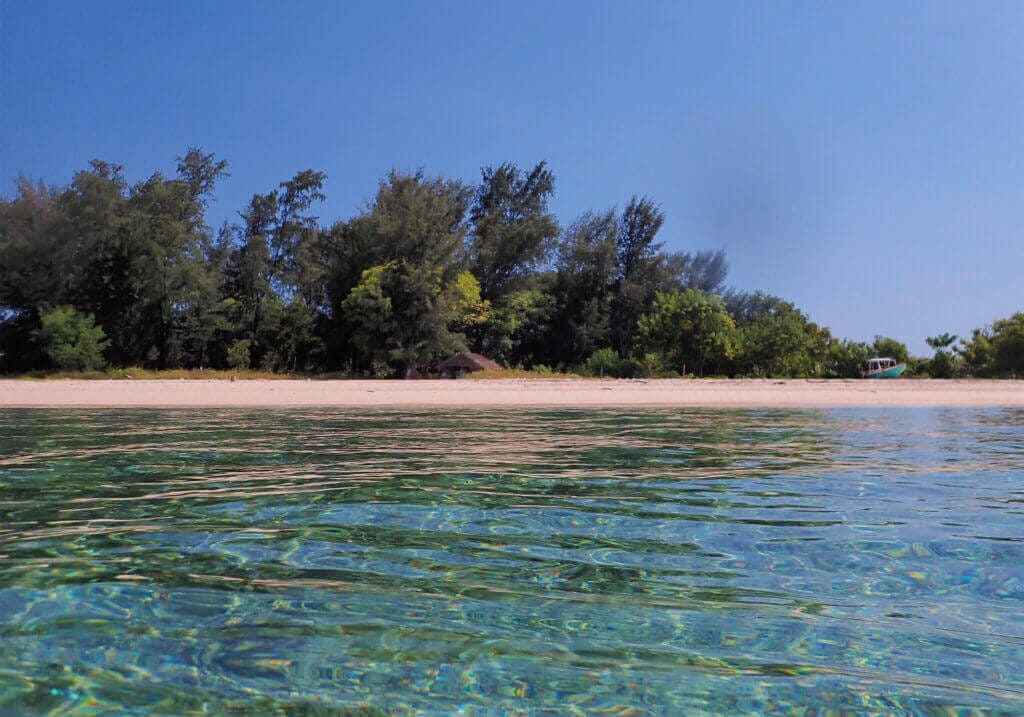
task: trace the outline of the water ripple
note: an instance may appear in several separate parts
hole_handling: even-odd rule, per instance
[[[971,409],[801,411],[617,410],[570,411],[105,410],[14,410],[0,414],[0,710],[46,714],[349,711],[353,714],[496,714],[945,713],[1024,710],[1024,411]]]

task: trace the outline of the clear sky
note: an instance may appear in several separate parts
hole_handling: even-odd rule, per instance
[[[867,340],[877,333],[894,336],[926,356],[924,337],[946,331],[961,335],[1024,308],[1024,2],[620,2],[514,2],[495,9],[482,2],[55,2],[0,0],[0,181],[8,197],[18,174],[63,184],[95,158],[126,165],[130,181],[174,169],[175,157],[194,145],[229,161],[232,176],[221,184],[212,223],[234,217],[250,197],[309,167],[327,172],[328,200],[319,211],[323,224],[350,217],[373,195],[378,180],[392,167],[477,181],[480,167],[510,161],[526,167],[544,158],[557,177],[554,211],[565,224],[584,211],[620,206],[637,193],[659,201],[668,216],[660,237],[671,250],[727,249],[732,286],[781,294],[840,337]]]

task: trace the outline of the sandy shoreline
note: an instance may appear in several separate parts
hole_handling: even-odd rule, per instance
[[[781,408],[861,406],[965,406],[1024,407],[1024,381],[948,380],[907,380],[885,381],[845,380],[637,380],[633,381],[508,379],[504,380],[416,381],[380,380],[238,380],[0,380],[0,408],[29,407],[262,407],[313,406],[362,407],[492,407],[515,406],[556,407],[644,406]]]

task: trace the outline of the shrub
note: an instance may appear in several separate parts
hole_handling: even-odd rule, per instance
[[[926,368],[928,375],[932,378],[952,378],[955,374],[956,366],[953,357],[951,353],[941,349],[936,351],[932,359],[926,362]]]
[[[251,343],[249,339],[238,339],[232,343],[227,353],[227,362],[230,367],[236,369],[248,369],[251,359]]]
[[[581,367],[581,373],[586,376],[624,378],[634,378],[650,374],[643,361],[631,358],[621,359],[616,352],[608,347],[594,352]]]
[[[80,313],[70,306],[59,306],[41,315],[42,335],[50,360],[59,368],[90,371],[102,367],[105,363],[102,354],[110,343],[101,327],[96,326],[93,315]]]
[[[618,377],[621,363],[621,360],[617,352],[609,348],[603,348],[596,351],[588,358],[583,367],[583,372],[585,375],[605,377]]]
[[[642,362],[632,358],[621,359],[619,366],[618,375],[619,378],[635,378],[642,377],[647,375]]]

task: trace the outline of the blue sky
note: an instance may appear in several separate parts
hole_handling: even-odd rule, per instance
[[[869,339],[876,333],[894,336],[926,355],[925,337],[946,331],[963,334],[1024,307],[1024,2],[731,2],[516,2],[494,9],[485,3],[23,2],[0,2],[0,181],[7,196],[18,174],[64,184],[93,157],[124,164],[130,180],[174,168],[174,157],[197,145],[231,163],[211,213],[215,223],[234,216],[252,196],[309,167],[327,172],[327,201],[318,212],[325,223],[351,216],[365,204],[388,169],[418,169],[475,182],[482,166],[511,161],[525,167],[546,159],[557,180],[553,209],[565,224],[584,211],[621,206],[635,193],[658,200],[668,216],[660,237],[671,250],[727,249],[732,286],[781,294],[842,338]]]

